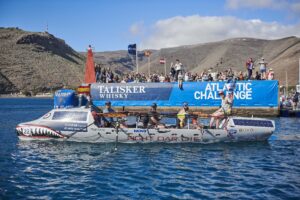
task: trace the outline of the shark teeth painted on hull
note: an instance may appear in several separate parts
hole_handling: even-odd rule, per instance
[[[64,136],[60,134],[60,133],[56,131],[51,129],[51,128],[35,125],[21,125],[16,127],[16,131],[18,135],[19,136],[36,137],[41,137],[58,138],[64,138]]]

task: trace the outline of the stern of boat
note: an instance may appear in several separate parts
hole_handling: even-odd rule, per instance
[[[268,139],[275,131],[275,122],[274,120],[259,118],[234,117],[232,118],[231,118],[226,128],[227,132],[228,132],[228,136],[231,140],[240,141],[263,141],[268,140]]]

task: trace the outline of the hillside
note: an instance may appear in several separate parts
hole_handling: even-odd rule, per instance
[[[82,83],[84,75],[85,57],[86,52],[80,53],[76,52],[61,39],[59,39],[48,33],[44,32],[27,32],[17,28],[0,28],[0,94],[16,92],[46,92],[53,91],[64,86],[71,87],[75,87]],[[177,58],[183,63],[185,70],[200,73],[204,70],[211,68],[215,71],[222,71],[231,68],[237,71],[245,71],[244,63],[249,56],[258,61],[263,56],[275,72],[275,77],[279,80],[281,85],[285,84],[285,73],[287,70],[288,76],[288,85],[296,85],[298,82],[298,66],[300,55],[300,39],[296,37],[289,37],[276,40],[267,40],[248,38],[239,38],[210,43],[199,44],[158,50],[151,50],[152,54],[150,58],[151,66],[151,73],[164,73],[164,66],[159,64],[159,59],[163,57],[167,59],[167,72],[171,62],[175,62]],[[95,62],[99,64],[103,67],[110,68],[115,72],[119,74],[128,73],[135,69],[135,59],[129,56],[126,50],[102,52],[95,52]],[[148,58],[143,56],[142,52],[140,52],[139,59],[139,71],[148,74]]]
[[[55,37],[48,33],[27,32],[17,28],[0,28],[0,93],[23,92],[30,92],[34,93],[39,92],[47,92],[64,86],[71,87],[75,87],[82,83],[85,58],[70,47],[62,40]]]
[[[156,72],[160,73],[164,72],[164,66],[159,64],[159,59],[165,56],[167,63],[167,69],[169,71],[170,63],[175,61],[178,58],[183,63],[185,70],[201,73],[204,70],[211,68],[215,71],[222,71],[231,68],[237,71],[246,71],[245,66],[245,62],[247,58],[252,57],[258,63],[261,57],[264,57],[270,67],[274,69],[276,77],[280,82],[280,84],[285,84],[285,70],[288,74],[288,81],[289,85],[296,85],[298,82],[298,66],[300,55],[300,38],[294,37],[288,37],[277,40],[266,40],[250,38],[237,38],[216,42],[177,47],[175,48],[167,48],[159,50],[153,50],[150,60],[151,66],[151,73]],[[95,58],[96,62],[101,63],[103,66],[113,68],[122,72],[128,72],[135,68],[135,59],[128,56],[127,51],[119,51],[115,52],[99,52],[95,53]],[[147,57],[139,56],[139,68],[141,72],[148,73],[148,61]],[[257,65],[255,69],[260,69]]]

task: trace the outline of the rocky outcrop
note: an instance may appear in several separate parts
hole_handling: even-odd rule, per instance
[[[25,91],[33,93],[42,92],[48,92],[64,86],[69,87],[75,87],[81,84],[84,76],[84,68],[85,60],[84,56],[75,51],[62,40],[55,37],[48,33],[26,32],[17,28],[0,28],[0,93],[25,92]]]

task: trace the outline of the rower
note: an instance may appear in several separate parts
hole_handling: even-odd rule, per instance
[[[93,117],[95,122],[94,122],[96,126],[100,127],[101,125],[101,116],[100,118],[99,113],[103,113],[101,112],[103,111],[94,105],[92,105],[91,108],[91,113]]]
[[[188,115],[188,109],[189,111],[188,103],[183,103],[183,105],[182,110],[181,108],[177,115],[177,128],[183,128],[186,124],[187,126],[187,116],[185,115]]]
[[[192,116],[191,123],[189,128],[192,129],[202,129],[203,127],[203,125],[199,124],[198,120],[198,116]]]
[[[103,113],[112,113],[116,112],[111,108],[111,102],[109,101],[108,100],[105,104],[105,108],[103,109]],[[111,127],[111,126],[114,121],[112,117],[111,117],[108,119],[107,119],[104,117],[102,118],[104,122],[104,127]]]
[[[150,111],[144,116],[142,120],[143,124],[144,129],[145,128],[150,127],[150,128],[154,127],[161,128],[165,128],[165,125],[161,123],[160,122],[159,113],[157,111],[157,105],[158,104],[154,103],[151,106]]]
[[[228,96],[225,97],[225,95],[223,91],[219,91],[218,93],[220,96],[222,101],[221,103],[221,107],[211,115],[212,117],[210,123],[210,128],[212,128],[214,124],[215,120],[216,122],[216,128],[219,128],[219,124],[221,119],[223,119],[227,116],[231,114],[232,105],[233,101],[232,103],[233,96],[232,92],[229,92]]]

